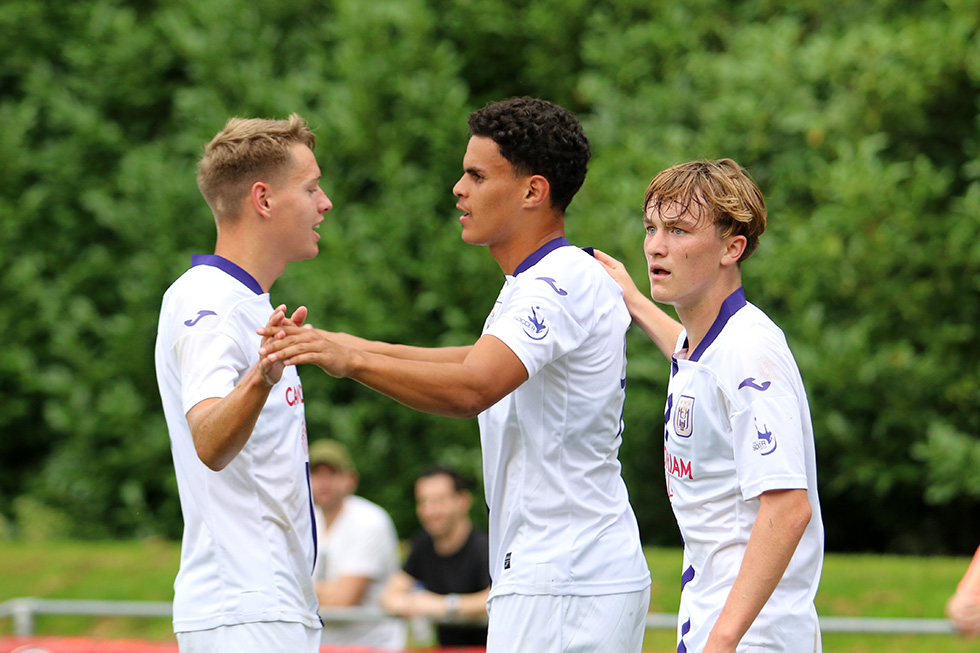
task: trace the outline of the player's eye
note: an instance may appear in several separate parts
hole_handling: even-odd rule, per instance
[[[645,228],[646,234],[651,236],[655,235],[656,231],[656,227],[655,227],[651,225],[647,225]]]

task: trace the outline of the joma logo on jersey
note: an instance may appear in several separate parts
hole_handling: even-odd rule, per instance
[[[515,320],[521,325],[527,335],[534,340],[541,340],[547,336],[549,332],[549,328],[542,317],[539,317],[536,312],[536,308],[532,308],[530,316],[524,317],[519,317],[515,316]]]
[[[693,431],[693,413],[695,398],[687,395],[680,395],[674,415],[674,431],[677,436],[686,438],[691,436]]]
[[[692,465],[691,461],[681,458],[670,453],[665,446],[664,451],[664,464],[666,475],[673,476],[679,478],[684,478],[693,479]]]
[[[199,321],[205,317],[210,316],[215,316],[218,314],[211,310],[199,310],[197,316],[184,322],[184,326],[192,327],[196,325]]]
[[[287,387],[285,396],[288,405],[294,406],[300,403],[304,403],[304,399],[301,385]]]

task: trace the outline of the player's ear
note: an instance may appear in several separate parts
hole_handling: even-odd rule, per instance
[[[550,184],[546,178],[540,175],[533,175],[528,178],[524,199],[525,207],[529,208],[539,206],[550,200]]]
[[[271,188],[267,183],[259,181],[253,184],[250,190],[249,199],[253,209],[262,216],[267,218],[271,216],[272,201],[271,198]]]
[[[747,240],[744,235],[733,235],[726,239],[726,243],[721,262],[723,266],[734,265],[738,262],[745,250]]]

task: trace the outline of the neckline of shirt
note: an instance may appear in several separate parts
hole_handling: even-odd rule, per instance
[[[248,288],[258,295],[265,294],[259,283],[249,273],[239,266],[231,261],[219,255],[192,255],[192,267],[203,265],[214,267],[223,271],[242,283]]]
[[[530,268],[540,261],[549,253],[559,248],[572,245],[563,237],[557,237],[541,246],[536,251],[531,254],[520,264],[516,268],[512,276],[516,276]]]
[[[744,288],[740,286],[730,295],[723,302],[716,318],[703,339],[695,350],[686,360],[697,362],[707,349],[718,337],[730,319],[739,310],[747,304]],[[685,335],[683,350],[688,347],[688,340]]]

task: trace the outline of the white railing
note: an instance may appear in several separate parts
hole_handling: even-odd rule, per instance
[[[172,617],[172,604],[168,602],[139,601],[73,600],[25,598],[14,598],[0,604],[0,618],[13,617],[14,635],[25,636],[33,634],[35,615],[66,615],[166,618]],[[952,634],[956,631],[946,619],[837,617],[820,617],[821,632],[879,633],[884,634]],[[351,608],[321,608],[320,615],[324,621],[373,621],[391,617],[377,609],[355,607]],[[648,629],[675,629],[677,616],[667,613],[650,613],[645,624]]]

